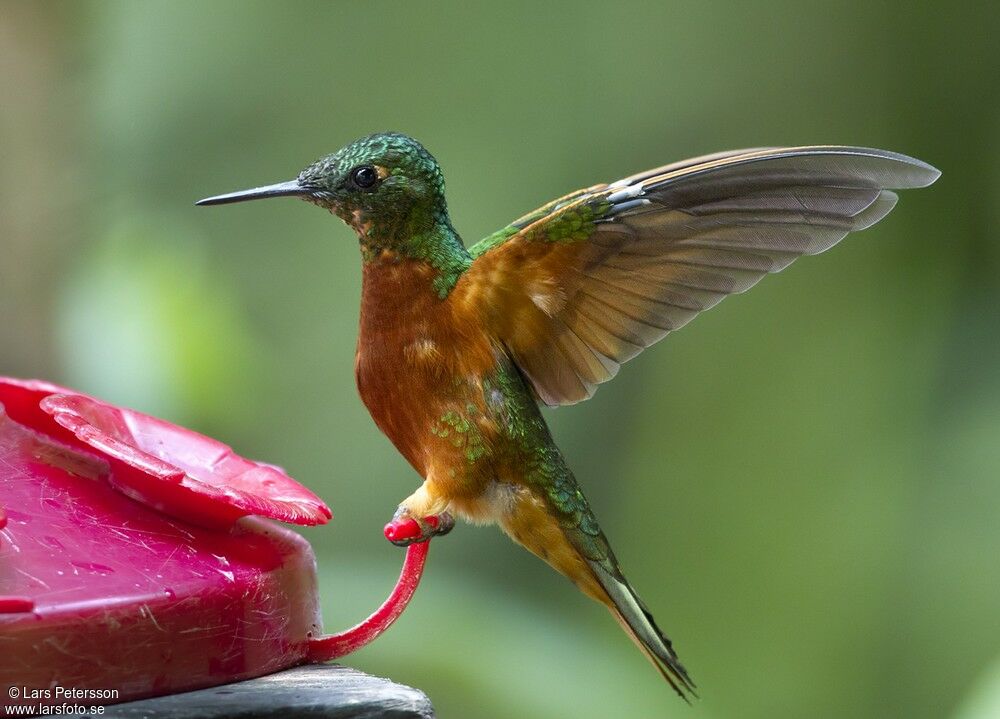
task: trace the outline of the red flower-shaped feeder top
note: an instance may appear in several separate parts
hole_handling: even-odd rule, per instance
[[[111,406],[81,395],[56,394],[45,397],[40,407],[81,441],[113,460],[121,462],[135,470],[117,475],[114,484],[127,495],[174,517],[199,523],[228,525],[240,517],[250,514],[301,525],[325,524],[332,516],[330,509],[314,494],[276,467],[247,460],[237,455],[227,446],[215,440],[144,414]]]
[[[48,383],[0,378],[0,403],[7,405],[8,415],[13,419],[43,432],[60,436],[42,412],[74,435],[78,441],[109,461],[123,464],[129,469],[113,474],[110,481],[123,493],[159,511],[186,521],[211,527],[230,526],[236,519],[250,514],[301,525],[323,524],[333,517],[331,511],[321,499],[276,467],[244,459],[223,443],[134,410],[120,408]]]
[[[360,648],[378,636],[400,615],[419,583],[429,543],[411,544],[397,585],[385,603],[365,621],[341,634],[320,636],[314,568],[310,547],[294,533],[256,520],[236,521],[250,514],[302,525],[324,524],[333,516],[325,503],[278,468],[242,458],[220,442],[153,417],[44,382],[0,378],[0,639],[21,649],[10,668],[0,658],[0,672],[26,686],[32,681],[107,688],[117,680],[124,687],[115,700],[179,691],[254,676],[305,661],[325,661]],[[117,491],[145,506],[130,505]]]

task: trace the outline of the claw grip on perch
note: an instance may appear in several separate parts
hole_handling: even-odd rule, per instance
[[[440,516],[432,515],[423,518],[423,525],[412,517],[397,518],[384,526],[384,535],[390,542],[399,546],[407,546],[415,542],[424,541],[429,541],[433,536],[446,534],[451,531],[454,523],[449,514],[445,514]]]

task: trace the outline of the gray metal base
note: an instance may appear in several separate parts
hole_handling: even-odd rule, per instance
[[[329,664],[302,666],[260,678],[201,690],[108,706],[102,716],[107,719],[287,719],[301,716],[328,719],[434,719],[434,710],[424,692],[388,680],[368,675],[342,665]]]

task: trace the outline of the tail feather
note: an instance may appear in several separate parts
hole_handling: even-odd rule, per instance
[[[514,510],[506,512],[498,518],[501,526],[511,538],[541,558],[576,584],[581,591],[608,607],[625,631],[676,692],[687,701],[696,696],[695,686],[666,637],[623,575],[611,549],[573,478],[567,471],[552,493],[564,503],[557,506],[551,497],[541,498],[530,491],[516,494]]]
[[[626,632],[681,698],[690,703],[692,697],[697,698],[696,687],[672,647],[671,641],[659,628],[651,614],[614,564],[613,560],[604,562],[588,561],[596,578],[607,594],[611,602],[609,609]]]

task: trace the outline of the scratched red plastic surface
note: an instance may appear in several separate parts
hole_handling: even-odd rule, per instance
[[[0,378],[0,685],[34,689],[53,687],[114,690],[118,701],[232,682],[303,663],[334,659],[373,641],[401,615],[420,581],[430,542],[410,545],[398,582],[387,600],[369,618],[336,635],[321,635],[314,558],[308,543],[295,533],[251,514],[307,525],[327,522],[332,514],[320,499],[275,467],[242,459],[216,440],[45,382]],[[0,705],[18,703],[2,691]]]
[[[307,657],[309,640],[320,631],[314,560],[309,544],[293,532],[265,520],[246,518],[225,532],[193,525],[123,496],[112,483],[174,515],[192,495],[198,523],[222,525],[252,511],[310,524],[325,520],[330,513],[319,499],[274,469],[242,460],[214,441],[139,415],[127,417],[118,409],[46,384],[0,382],[0,501],[7,524],[0,526],[0,684],[43,688],[53,686],[117,689],[123,699],[222,683],[262,674],[302,662]],[[159,495],[147,472],[141,450],[126,452],[134,432],[142,435],[142,449],[170,446],[153,456],[152,469],[168,476],[168,490]],[[57,426],[39,406],[44,401],[46,409],[82,436],[103,434],[123,444],[105,454]],[[193,481],[203,485],[200,496],[171,491]],[[261,480],[260,497],[249,496],[251,479]],[[227,474],[237,478],[231,487],[210,489],[225,480]],[[184,471],[169,470],[179,457]]]

